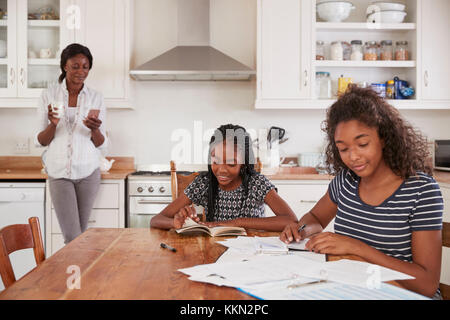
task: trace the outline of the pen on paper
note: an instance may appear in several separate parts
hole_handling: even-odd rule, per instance
[[[161,243],[160,245],[161,247],[169,250],[173,252],[176,252],[176,249],[164,243]]]

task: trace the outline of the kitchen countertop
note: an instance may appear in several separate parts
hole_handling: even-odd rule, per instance
[[[42,168],[41,157],[29,156],[4,156],[0,158],[0,180],[44,180],[48,178],[47,174],[42,172]],[[130,173],[135,172],[134,165],[134,157],[105,157],[109,160],[116,159],[109,171],[101,173],[101,179],[125,179]]]
[[[0,180],[44,180],[48,178],[46,174],[41,172],[42,168],[41,157],[31,156],[0,156]],[[263,168],[262,173],[271,180],[332,180],[334,176],[326,174],[317,174],[315,168],[311,167],[282,167],[278,168]],[[107,172],[101,172],[101,179],[125,179],[130,174],[136,171],[133,157],[106,157],[108,160],[115,159],[111,169]],[[434,171],[434,178],[441,183],[450,184],[450,172],[440,171]]]

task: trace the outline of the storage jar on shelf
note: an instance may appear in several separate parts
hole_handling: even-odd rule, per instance
[[[332,94],[330,74],[329,72],[316,72],[316,97],[319,99],[330,99],[332,98]]]
[[[380,60],[393,60],[393,56],[392,41],[390,40],[385,40],[381,41],[381,49]]]
[[[331,43],[331,60],[340,61],[344,60],[343,59],[343,47],[340,41],[335,41]]]
[[[319,40],[317,41],[316,42],[316,60],[325,60],[325,55],[324,42]]]
[[[373,61],[379,60],[378,59],[378,54],[377,52],[378,50],[376,41],[370,41],[365,43],[364,54],[364,60]]]
[[[396,42],[395,55],[395,60],[409,60],[408,43],[407,41],[398,41]]]
[[[351,43],[352,50],[351,53],[351,60],[355,61],[359,61],[363,60],[363,54],[362,45],[362,41],[360,40],[352,40]]]

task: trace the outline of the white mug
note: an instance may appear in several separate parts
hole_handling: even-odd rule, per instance
[[[40,50],[40,58],[42,59],[46,59],[50,58],[52,54],[52,50],[49,48],[45,48]]]
[[[55,118],[61,118],[64,114],[64,103],[61,101],[56,101],[51,104],[51,108],[52,112],[56,113]]]

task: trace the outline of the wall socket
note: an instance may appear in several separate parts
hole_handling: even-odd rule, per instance
[[[30,152],[29,139],[27,138],[23,138],[25,139],[16,140],[14,152],[16,153],[14,154],[29,154]]]

